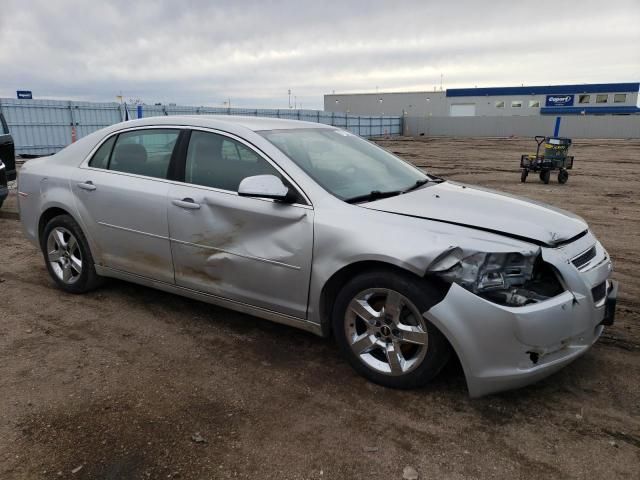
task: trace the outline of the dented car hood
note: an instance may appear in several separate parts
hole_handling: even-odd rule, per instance
[[[539,245],[556,246],[584,233],[588,227],[585,221],[572,213],[535,201],[487,189],[447,181],[436,184],[430,184],[420,189],[404,194],[363,204],[361,206],[370,209],[464,226],[500,234],[532,242]]]

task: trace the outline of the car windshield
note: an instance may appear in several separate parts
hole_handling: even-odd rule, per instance
[[[400,193],[418,186],[429,181],[429,177],[420,170],[377,146],[353,134],[342,130],[326,129],[292,129],[264,131],[258,132],[291,159],[328,192],[345,201],[365,201]]]

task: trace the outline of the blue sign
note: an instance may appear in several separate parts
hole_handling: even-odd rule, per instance
[[[17,93],[17,98],[20,99],[32,99],[32,91],[20,90],[18,90]]]
[[[546,95],[546,107],[563,106],[574,106],[574,94],[565,94],[563,95]]]

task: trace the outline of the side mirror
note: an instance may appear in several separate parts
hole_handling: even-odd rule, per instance
[[[238,190],[238,196],[265,198],[276,200],[289,203],[293,201],[293,197],[290,193],[289,188],[285,186],[281,179],[274,175],[257,175],[244,178],[240,183]]]

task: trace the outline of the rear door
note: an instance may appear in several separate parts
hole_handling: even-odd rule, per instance
[[[99,250],[98,257],[104,266],[168,283],[174,282],[167,218],[168,171],[171,158],[180,134],[180,129],[154,127],[130,130],[111,137],[102,144],[87,164],[77,170],[72,185],[77,201],[81,217]]]
[[[8,181],[15,180],[16,176],[15,157],[15,148],[13,139],[10,133],[5,119],[2,113],[0,113],[0,159],[4,164],[6,168],[6,173]]]
[[[285,204],[266,199],[241,197],[236,194],[241,179],[254,175],[269,174],[279,176],[287,183],[285,176],[261,154],[239,138],[224,134],[193,130],[185,157],[184,183],[175,183],[170,186],[168,211],[176,284],[242,303],[305,319],[311,266],[313,242],[313,210],[301,193],[298,204]]]

